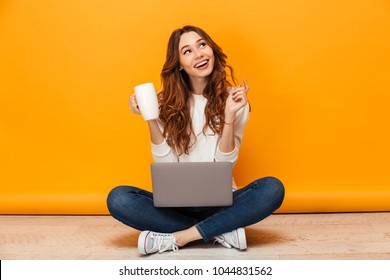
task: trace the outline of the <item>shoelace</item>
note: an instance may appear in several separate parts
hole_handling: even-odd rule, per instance
[[[220,236],[215,237],[215,239],[213,243],[214,245],[217,242],[228,248],[232,248],[231,244],[226,240],[226,236],[222,235]]]
[[[153,239],[154,239],[153,246],[151,250],[151,251],[155,251],[155,250],[161,253],[169,249],[171,249],[175,252],[179,250],[177,245],[175,243],[174,237],[171,235],[158,235],[156,234],[150,237]]]

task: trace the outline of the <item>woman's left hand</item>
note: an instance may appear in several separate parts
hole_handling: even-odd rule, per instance
[[[244,86],[242,87],[243,86],[234,87],[229,90],[229,95],[226,101],[225,110],[225,119],[229,119],[229,121],[232,117],[234,122],[234,117],[236,112],[237,112],[248,103],[247,94],[248,90],[249,92],[249,87],[247,82],[245,78],[244,80]]]

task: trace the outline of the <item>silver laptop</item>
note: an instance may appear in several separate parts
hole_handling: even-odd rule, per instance
[[[151,166],[153,195],[154,207],[185,207],[228,206],[232,205],[232,162],[175,162],[173,163],[152,163]]]

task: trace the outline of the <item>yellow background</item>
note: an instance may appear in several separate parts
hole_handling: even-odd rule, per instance
[[[252,109],[238,163],[234,171],[237,183],[242,186],[255,178],[271,175],[281,178],[286,188],[286,199],[279,212],[368,211],[390,210],[390,131],[390,2],[386,0],[363,1],[257,0],[190,1],[72,0],[1,0],[0,8],[0,213],[106,214],[105,197],[113,186],[124,184],[150,189],[149,164],[152,160],[147,127],[141,117],[132,115],[128,109],[128,99],[135,85],[150,81],[160,88],[160,71],[164,61],[167,42],[173,29],[189,24],[200,26],[208,32],[223,49],[241,81],[246,76],[251,88],[249,93]]]

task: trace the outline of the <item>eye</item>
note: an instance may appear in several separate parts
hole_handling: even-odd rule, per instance
[[[186,55],[191,53],[191,51],[189,50],[185,50],[183,53],[183,55]]]
[[[201,42],[200,44],[200,48],[203,48],[207,46],[208,45],[204,42]]]

